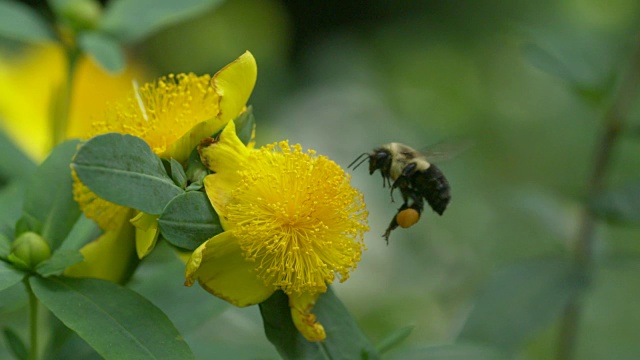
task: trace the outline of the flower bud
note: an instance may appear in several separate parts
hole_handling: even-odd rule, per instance
[[[94,29],[96,26],[100,18],[102,9],[100,4],[94,0],[66,0],[62,1],[58,1],[54,9],[61,22],[70,28],[72,31],[77,32],[81,30]]]
[[[51,251],[49,246],[45,240],[39,235],[33,232],[26,232],[21,234],[18,238],[13,241],[9,258],[14,264],[24,267],[28,269],[32,269],[41,262],[51,257]]]

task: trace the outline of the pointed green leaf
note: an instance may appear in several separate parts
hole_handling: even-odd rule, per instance
[[[266,336],[276,348],[281,356],[286,359],[378,359],[378,355],[373,346],[360,330],[347,310],[329,287],[327,292],[320,296],[312,313],[316,315],[319,322],[323,325],[327,338],[322,342],[309,342],[300,334],[293,324],[287,295],[280,291],[276,291],[272,296],[260,305],[260,309],[263,319]]]
[[[52,249],[56,249],[68,235],[81,213],[79,208],[72,195],[72,180],[69,165],[78,145],[79,141],[66,141],[55,148],[49,156],[36,170],[27,186],[23,216],[27,221],[31,230],[41,235],[49,244]]]
[[[21,281],[25,277],[25,273],[17,270],[12,266],[4,261],[0,261],[0,291],[4,290],[16,284]]]
[[[28,6],[16,1],[0,1],[0,36],[15,40],[27,42],[34,42],[53,41],[55,38],[47,21],[34,10]]]
[[[246,145],[253,140],[253,136],[256,124],[254,116],[253,117],[252,107],[248,106],[246,110],[237,117],[234,121],[236,128],[236,133],[239,139]]]
[[[584,280],[573,268],[570,262],[564,259],[546,258],[516,264],[501,270],[492,278],[476,300],[472,310],[459,336],[460,340],[490,344],[506,351],[513,351],[526,339],[534,333],[553,322],[562,312],[566,305],[584,286]]]
[[[143,297],[128,289],[106,281],[95,279],[45,278],[31,277],[30,282],[33,290],[38,299],[58,318],[68,327],[75,331],[101,355],[106,358],[149,359],[192,359],[193,355],[188,346],[165,314]]]
[[[73,250],[80,250],[85,245],[92,241],[97,239],[103,232],[93,220],[89,219],[83,214],[81,214],[66,238],[58,249]]]
[[[114,35],[123,42],[133,42],[138,41],[162,28],[200,14],[222,1],[218,0],[185,0],[181,1],[169,0],[115,0],[110,2],[105,10],[100,26],[101,29]]]
[[[170,161],[171,177],[176,185],[183,189],[187,186],[187,177],[183,168],[181,164],[176,160],[172,158]]]
[[[0,233],[0,258],[5,259],[6,259],[11,250],[11,240],[7,237],[4,234]]]
[[[15,231],[16,223],[20,218],[23,206],[25,185],[19,181],[15,181],[0,189],[0,234],[4,235],[9,239],[13,239],[15,235]]]
[[[59,249],[54,252],[50,258],[40,263],[36,266],[36,270],[41,276],[47,277],[61,274],[67,267],[82,261],[84,259],[81,253],[77,250]]]
[[[134,136],[110,133],[92,138],[80,147],[73,161],[72,165],[81,181],[100,197],[114,203],[139,210],[152,215],[160,215],[167,203],[176,196],[183,193],[183,190],[176,186],[166,173],[161,161],[152,151],[146,142]]]
[[[9,328],[4,328],[3,332],[5,340],[12,352],[16,359],[23,360],[28,360],[28,353],[27,348],[22,340],[15,331]]]
[[[195,191],[191,191],[178,196],[169,203],[158,220],[161,233],[164,238],[172,244],[181,248],[189,250],[194,250],[205,241],[223,231],[218,217],[204,192]]]
[[[124,69],[126,60],[121,45],[113,38],[108,34],[97,32],[81,32],[78,37],[78,46],[85,52],[98,64],[105,70],[112,74],[120,73]]]

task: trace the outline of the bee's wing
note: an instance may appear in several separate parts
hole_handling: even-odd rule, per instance
[[[438,163],[451,160],[455,158],[473,146],[474,142],[468,139],[454,139],[452,140],[440,142],[423,148],[420,152],[429,162]]]

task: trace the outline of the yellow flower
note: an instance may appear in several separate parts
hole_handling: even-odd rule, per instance
[[[51,45],[29,47],[21,56],[9,56],[0,52],[0,125],[16,143],[36,161],[42,160],[52,147],[52,107],[56,97],[60,92],[66,77],[66,70],[64,50],[59,46]],[[83,56],[78,63],[72,86],[71,105],[67,130],[67,138],[85,136],[90,127],[91,122],[97,120],[103,114],[107,104],[121,97],[131,89],[132,79],[144,80],[145,76],[141,68],[132,62],[120,75],[111,76],[99,68],[93,61]]]
[[[208,240],[195,250],[187,264],[185,285],[190,286],[197,280],[205,290],[238,306],[247,306],[265,301],[275,290],[282,290],[289,296],[294,324],[307,339],[314,341],[325,339],[324,331],[311,312],[316,299],[337,276],[342,281],[346,280],[359,261],[364,248],[363,235],[368,229],[367,214],[362,194],[350,186],[350,177],[337,164],[323,156],[316,156],[314,151],[302,151],[301,145],[290,145],[285,141],[253,150],[247,149],[237,137],[234,124],[230,121],[216,141],[203,142],[199,149],[203,163],[216,173],[206,177],[204,182],[207,194],[223,225],[224,232]]]
[[[202,139],[212,135],[245,110],[245,105],[255,85],[257,70],[255,60],[251,54],[247,52],[233,62],[225,67],[212,77],[208,75],[198,76],[191,74],[169,75],[151,83],[146,84],[132,92],[126,101],[113,105],[101,121],[94,122],[92,130],[86,134],[85,138],[109,132],[117,132],[135,135],[145,140],[156,154],[164,158],[173,158],[181,162],[186,161],[190,153]],[[100,198],[86,187],[74,174],[74,197],[87,217],[96,221],[102,229],[109,231],[119,231],[128,224],[127,219],[135,226],[136,250],[140,258],[146,256],[153,248],[158,236],[157,216],[138,212],[132,220],[131,209],[117,205]],[[73,266],[65,273],[70,276],[74,275]],[[87,254],[83,253],[86,263],[91,263],[94,259],[87,259]],[[129,244],[133,245],[133,240],[128,238]],[[101,256],[97,250],[94,257]]]

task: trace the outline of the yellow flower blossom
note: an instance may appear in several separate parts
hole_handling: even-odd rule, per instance
[[[337,276],[342,281],[346,280],[359,261],[364,248],[363,237],[367,229],[367,213],[362,195],[350,185],[350,177],[334,162],[323,156],[318,156],[311,150],[304,152],[300,145],[291,145],[286,141],[251,150],[244,146],[235,133],[235,125],[230,121],[216,141],[204,141],[199,150],[203,163],[216,173],[206,176],[204,183],[207,194],[223,225],[224,232],[208,240],[195,250],[187,264],[185,285],[190,286],[196,281],[209,292],[238,306],[247,306],[265,301],[275,290],[282,290],[289,296],[292,315],[295,325],[308,340],[315,341],[325,339],[324,331],[311,312],[317,298]]]
[[[102,121],[94,122],[93,128],[86,137],[112,132],[135,135],[145,140],[156,154],[164,158],[174,158],[182,162],[186,160],[193,149],[201,139],[211,135],[222,128],[228,121],[236,117],[242,112],[255,84],[257,72],[254,57],[247,52],[212,77],[208,75],[198,76],[191,74],[170,75],[144,85],[131,93],[124,102],[114,104]],[[120,226],[120,214],[127,212],[126,208],[101,199],[74,177],[74,196],[87,216],[93,219],[106,229]],[[142,257],[151,250],[157,236],[157,226],[153,226],[149,217],[143,217],[144,221],[135,221],[139,238],[144,235],[145,246],[138,246],[138,255]]]
[[[51,136],[53,123],[51,118],[53,102],[61,90],[66,77],[65,52],[60,46],[49,44],[28,48],[23,54],[11,56],[0,52],[0,125],[18,145],[36,161],[44,159],[53,145]],[[70,138],[86,136],[91,127],[91,122],[99,119],[109,103],[121,97],[131,89],[132,79],[144,80],[146,76],[140,67],[133,62],[120,74],[114,76],[106,73],[87,57],[82,57],[77,65],[72,86],[71,104],[66,137]]]
[[[226,123],[235,118],[245,110],[245,105],[255,85],[257,70],[254,57],[248,52],[225,67],[212,77],[208,75],[198,76],[191,74],[168,75],[134,90],[124,102],[116,103],[108,110],[102,120],[94,122],[91,131],[85,134],[85,138],[109,132],[116,132],[134,135],[144,139],[156,154],[164,158],[173,158],[181,162],[186,161],[190,153],[200,140],[220,130]],[[130,209],[112,203],[100,198],[86,187],[74,174],[74,197],[87,217],[94,219],[104,230],[115,230],[125,226],[125,221],[131,218]],[[146,256],[153,248],[158,236],[157,216],[138,212],[130,222],[135,226],[136,250],[140,258]],[[72,275],[73,268],[65,274]]]

